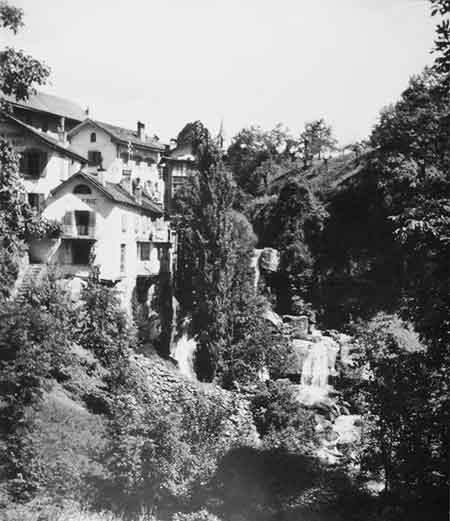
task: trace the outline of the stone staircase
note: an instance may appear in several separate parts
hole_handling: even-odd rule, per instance
[[[29,264],[26,268],[21,278],[16,286],[16,298],[20,299],[24,297],[28,290],[29,290],[35,285],[39,283],[44,273],[46,265],[38,263],[36,264]]]

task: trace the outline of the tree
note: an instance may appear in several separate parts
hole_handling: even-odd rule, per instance
[[[443,420],[435,416],[435,409],[430,406],[433,401],[433,388],[430,384],[430,371],[425,347],[418,342],[418,335],[412,331],[410,327],[398,318],[379,314],[373,320],[360,325],[358,338],[363,351],[360,361],[369,377],[361,382],[359,389],[364,398],[366,408],[364,448],[362,461],[363,470],[380,471],[385,482],[385,493],[394,496],[394,501],[402,500],[420,502],[433,500],[440,497],[436,493],[445,481],[445,456],[442,450],[442,434],[435,426]]]
[[[46,224],[42,220],[43,228],[40,227],[40,219],[31,209],[26,200],[26,195],[19,176],[19,158],[7,140],[0,138],[0,241],[2,245],[0,252],[0,293],[3,297],[8,296],[13,283],[17,275],[19,258],[24,252],[24,239],[28,233],[45,233]],[[49,74],[49,69],[21,51],[16,51],[10,47],[0,53],[0,108],[8,108],[3,99],[3,95],[11,95],[20,100],[27,99],[36,84],[40,85],[44,83]],[[12,6],[3,0],[0,4],[0,23],[2,27],[9,29],[16,33],[23,24],[22,18],[23,14],[22,10]],[[56,227],[53,232],[57,233]]]
[[[18,100],[24,100],[28,98],[30,94],[34,92],[35,85],[40,85],[44,84],[50,73],[49,67],[21,51],[16,50],[8,47],[0,53],[0,94],[13,96]],[[3,0],[0,4],[0,22],[3,27],[12,30],[15,34],[23,25],[23,11],[11,5]]]
[[[277,280],[278,308],[282,313],[291,313],[294,300],[302,299],[306,303],[309,299],[316,259],[315,250],[320,237],[327,214],[324,204],[320,200],[313,192],[307,182],[292,180],[284,185],[276,199],[272,197],[263,206],[253,213],[255,226],[262,245],[272,247],[280,251],[280,265]]]
[[[331,126],[326,124],[325,120],[322,117],[321,119],[309,122],[305,124],[304,130],[300,135],[300,142],[303,148],[302,153],[302,157],[305,167],[311,164],[312,161],[316,156],[319,160],[322,159],[325,153],[335,150],[337,142],[333,135],[333,132]]]
[[[253,231],[246,218],[233,209],[236,191],[236,186],[231,175],[221,159],[210,138],[199,147],[198,174],[191,177],[185,187],[178,194],[178,229],[180,237],[180,263],[178,293],[183,311],[192,316],[192,331],[197,338],[199,347],[196,359],[198,373],[201,378],[208,380],[215,378],[225,386],[232,386],[234,381],[241,381],[255,375],[262,365],[270,339],[260,336],[262,320],[250,265],[256,240]]]
[[[94,272],[82,292],[81,297],[82,305],[79,310],[74,333],[75,339],[80,346],[93,352],[98,360],[109,370],[109,382],[112,388],[125,381],[129,365],[129,354],[134,345],[135,339],[134,333],[131,329],[126,312],[121,308],[118,296],[113,289],[102,285]]]
[[[283,171],[292,170],[292,163],[297,157],[299,144],[290,134],[288,130],[280,124],[267,132],[256,125],[241,130],[233,139],[226,153],[226,163],[232,172],[238,186],[250,194],[255,195],[265,191],[270,177],[275,177]]]
[[[430,0],[431,6],[431,12],[432,16],[440,16],[444,18],[436,25],[436,34],[437,38],[435,42],[435,47],[432,51],[438,55],[435,61],[436,67],[438,71],[446,75],[446,83],[448,83],[448,79],[450,72],[450,22],[447,15],[450,13],[450,4],[449,0]]]

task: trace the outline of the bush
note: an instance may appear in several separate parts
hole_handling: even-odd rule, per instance
[[[315,446],[317,442],[315,434],[313,414],[301,406],[297,399],[292,384],[285,382],[269,381],[260,385],[251,402],[251,408],[257,430],[263,438],[263,442],[267,448],[282,448],[299,452],[309,452],[311,448]]]

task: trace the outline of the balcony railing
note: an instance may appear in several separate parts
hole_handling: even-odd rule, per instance
[[[148,276],[157,275],[159,272],[159,261],[141,261],[139,260],[137,264],[137,275],[140,276]]]
[[[82,224],[72,225],[63,224],[63,235],[68,237],[79,238],[96,238],[96,227],[92,225],[86,225]]]

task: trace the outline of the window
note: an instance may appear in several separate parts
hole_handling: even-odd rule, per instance
[[[80,184],[76,185],[73,191],[74,194],[86,195],[90,195],[92,192],[89,186],[88,186],[84,184]]]
[[[28,149],[23,152],[20,163],[20,171],[25,175],[32,177],[39,177],[42,175],[47,163],[47,153],[37,149]]]
[[[150,257],[151,247],[149,242],[138,242],[137,245],[138,255],[138,259],[141,261],[149,261]]]
[[[82,201],[86,204],[93,208],[95,208],[97,204],[97,199],[92,198],[86,199],[83,198]]]
[[[42,210],[43,208],[45,198],[44,194],[36,193],[28,193],[28,202],[30,206],[38,211]]]
[[[127,230],[127,216],[124,212],[121,217],[121,224],[122,232],[124,232],[124,234]]]
[[[121,244],[120,247],[120,273],[125,273],[126,263],[126,246],[125,244]]]
[[[96,216],[92,212],[86,211],[75,211],[74,213],[75,217],[75,221],[77,230],[77,236],[89,236],[91,229],[94,224],[92,221],[91,215]]]
[[[88,162],[89,166],[101,166],[102,162],[102,155],[100,151],[94,151],[90,150],[92,151],[88,151]]]
[[[96,141],[96,133],[94,132],[93,131],[90,135],[90,141],[91,143],[95,143]]]
[[[87,241],[83,241],[77,240],[72,242],[71,246],[72,250],[72,264],[77,265],[87,265],[90,263],[91,247],[92,245]]]

